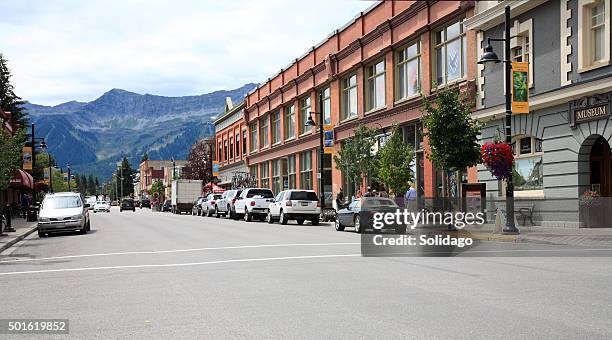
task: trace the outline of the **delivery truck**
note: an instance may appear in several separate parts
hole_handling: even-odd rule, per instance
[[[171,212],[177,214],[184,212],[191,212],[193,204],[201,196],[202,190],[202,180],[194,180],[181,179],[177,180],[173,180],[171,188]]]

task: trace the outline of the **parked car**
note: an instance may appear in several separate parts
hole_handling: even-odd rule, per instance
[[[236,190],[229,190],[224,192],[221,198],[217,201],[216,208],[217,206],[216,215],[218,217],[222,215],[233,219],[235,214],[234,206],[237,197],[241,195],[242,189]]]
[[[135,212],[135,208],[134,201],[133,199],[123,199],[120,206],[120,212],[124,211],[125,210],[131,210],[134,212]]]
[[[97,201],[93,206],[93,212],[95,213],[99,211],[102,212],[110,212],[110,206],[109,202],[100,200],[102,201]]]
[[[375,232],[379,232],[383,229],[376,229],[372,228],[372,217],[374,212],[396,212],[399,207],[392,199],[380,197],[363,197],[352,202],[349,206],[338,211],[335,223],[335,229],[338,231],[342,231],[347,227],[354,227],[356,233],[363,233],[367,231],[366,229],[370,228]],[[401,224],[387,226],[394,228],[397,233],[405,233],[406,229],[406,225]]]
[[[52,232],[73,231],[79,231],[84,234],[90,230],[90,224],[89,211],[90,205],[84,202],[79,193],[65,192],[59,193],[48,193],[43,200],[39,210],[38,221],[38,236],[43,237]]]
[[[165,200],[162,206],[161,211],[164,212],[168,212],[172,210],[172,201],[168,199],[166,200]]]
[[[237,219],[243,217],[245,221],[249,222],[254,218],[264,220],[268,213],[269,204],[274,202],[274,196],[272,190],[265,188],[250,188],[248,189],[244,189],[235,203],[235,213],[234,218]]]
[[[206,198],[202,197],[199,197],[193,204],[192,211],[192,215],[196,216],[194,215],[200,216],[202,212],[202,208],[201,205],[203,201]]]
[[[319,225],[321,210],[317,195],[313,190],[286,190],[279,193],[275,198],[274,202],[269,204],[267,219],[271,224],[278,220],[281,224],[285,225],[290,220],[296,220],[299,225],[303,224],[305,220],[310,220],[313,225]]]
[[[208,216],[208,217],[212,216],[216,208],[217,201],[221,198],[222,194],[220,193],[213,193],[215,194],[210,194],[202,201],[201,206],[202,211],[201,215],[204,216]]]

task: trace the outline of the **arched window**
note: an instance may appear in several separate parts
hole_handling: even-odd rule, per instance
[[[543,190],[543,159],[542,140],[531,136],[518,136],[513,138],[512,147],[515,159],[513,173],[513,178],[514,190],[517,191]]]

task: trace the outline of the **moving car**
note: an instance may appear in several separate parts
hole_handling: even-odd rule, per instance
[[[65,192],[59,193],[48,193],[43,200],[41,204],[38,219],[38,236],[43,237],[50,233],[68,231],[79,231],[84,234],[90,230],[90,226],[89,211],[90,205],[84,202],[79,193]]]
[[[145,198],[144,198],[140,200],[140,208],[146,207],[144,208],[150,208],[151,203],[149,199]]]
[[[208,217],[212,216],[214,211],[215,211],[217,203],[217,200],[221,199],[222,194],[220,193],[216,193],[214,194],[210,194],[202,201],[201,206],[202,212],[201,216],[208,216]]]
[[[216,205],[217,209],[215,212],[217,217],[221,217],[219,216],[222,215],[233,219],[235,214],[234,206],[237,197],[241,194],[242,190],[240,189],[236,190],[235,189],[226,191],[222,194],[222,198],[218,200]]]
[[[122,212],[124,210],[132,210],[134,213],[135,211],[135,207],[133,199],[123,199],[120,206],[120,212]]]
[[[269,204],[274,202],[274,196],[272,190],[265,188],[250,188],[248,189],[244,189],[241,194],[237,199],[235,203],[235,213],[234,218],[237,219],[243,217],[245,221],[250,222],[254,217],[261,220],[265,219],[268,213]]]
[[[381,232],[382,228],[376,229],[372,227],[372,220],[374,212],[396,212],[399,207],[392,199],[381,197],[363,197],[350,203],[348,207],[338,210],[337,217],[335,223],[335,229],[338,231],[342,231],[347,227],[354,227],[356,233],[363,233],[370,228],[375,232]],[[406,229],[406,225],[401,224],[399,225],[387,225],[387,227],[391,227],[395,229],[396,233],[405,233]]]
[[[109,202],[100,200],[102,201],[97,201],[93,206],[93,212],[95,213],[99,211],[104,212],[110,212],[110,206]]]
[[[167,199],[168,200],[165,200],[161,208],[161,211],[164,212],[168,212],[172,210],[172,204],[171,200]]]
[[[310,220],[313,225],[318,225],[319,223],[321,210],[317,195],[313,190],[286,190],[279,193],[276,197],[273,203],[269,203],[269,209],[267,217],[267,221],[271,224],[278,220],[281,224],[285,225],[290,220],[296,220],[299,225],[303,224],[305,220]]]

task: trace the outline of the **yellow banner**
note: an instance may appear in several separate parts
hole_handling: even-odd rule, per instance
[[[334,129],[333,125],[324,125],[324,136],[323,140],[324,144],[324,153],[333,154],[334,152]]]
[[[213,161],[212,164],[212,176],[214,177],[218,177],[219,175],[219,162],[217,161]]]
[[[529,66],[528,62],[512,62],[512,113],[529,113],[529,72],[528,74]]]
[[[26,170],[32,170],[32,162],[33,158],[32,151],[32,147],[23,147],[22,151],[23,159],[23,169]]]

